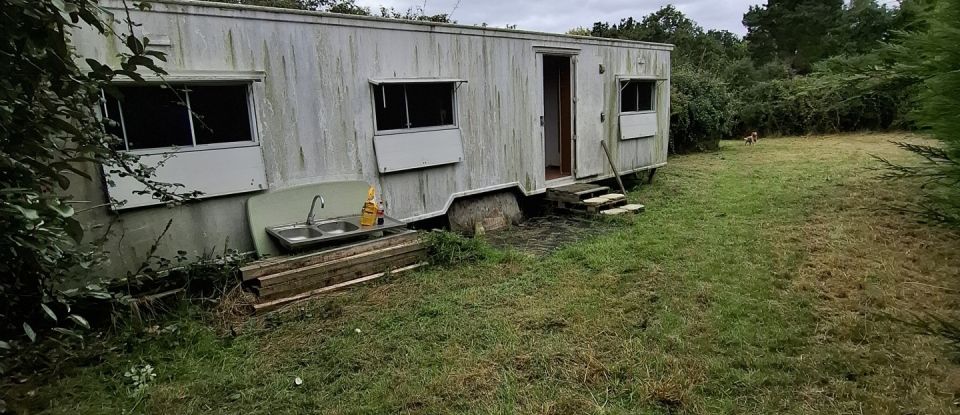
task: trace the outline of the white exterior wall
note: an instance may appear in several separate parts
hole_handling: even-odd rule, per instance
[[[197,2],[154,2],[152,11],[131,13],[147,37],[169,45],[156,47],[168,54],[165,69],[173,75],[210,71],[223,73],[263,71],[263,80],[252,84],[254,107],[268,186],[272,190],[312,183],[345,180],[366,180],[382,192],[388,215],[407,220],[441,215],[456,196],[512,187],[531,195],[545,190],[544,147],[539,119],[542,114],[542,74],[537,51],[555,50],[575,54],[576,177],[582,180],[594,180],[612,175],[599,142],[606,139],[622,173],[659,166],[666,162],[669,119],[670,46],[611,40],[448,25],[442,25]],[[450,78],[466,80],[456,91],[464,160],[459,163],[381,175],[374,150],[374,124],[370,78]],[[231,247],[248,251],[250,243],[242,213],[246,194],[202,201],[174,209],[148,208],[120,212],[121,226],[128,239],[118,243],[116,269],[130,269],[171,217],[176,218],[166,251],[198,251],[230,240]],[[658,130],[654,137],[620,141],[617,75],[661,78],[657,92]],[[120,48],[119,43],[84,31],[75,38],[80,53],[111,64]],[[94,201],[102,199],[103,189],[95,183],[79,196]],[[106,221],[106,211],[91,215],[90,224]],[[108,0],[104,4],[114,9],[122,3]]]

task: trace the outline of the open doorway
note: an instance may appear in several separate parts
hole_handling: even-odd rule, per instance
[[[572,176],[573,155],[572,83],[571,58],[567,56],[543,55],[543,128],[545,163],[545,176],[547,181]]]

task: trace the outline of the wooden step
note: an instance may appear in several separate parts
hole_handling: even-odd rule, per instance
[[[635,213],[639,213],[645,211],[645,206],[641,204],[628,204],[623,206],[620,208],[626,210],[629,212]]]
[[[602,215],[612,216],[626,214],[643,212],[645,208],[643,205],[637,204],[628,204],[615,208],[603,210],[599,212]]]
[[[546,200],[569,203],[579,203],[583,200],[607,194],[610,190],[609,187],[594,184],[580,183],[547,189],[545,197]]]

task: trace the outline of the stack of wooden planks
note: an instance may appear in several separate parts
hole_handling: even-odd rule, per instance
[[[383,237],[326,250],[297,256],[272,258],[245,266],[241,270],[244,282],[257,294],[259,302],[253,306],[255,313],[263,313],[327,292],[380,277],[388,272],[401,272],[419,267],[427,257],[426,250],[417,231],[403,230]]]

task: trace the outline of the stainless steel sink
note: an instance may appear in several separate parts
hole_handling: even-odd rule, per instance
[[[323,231],[316,228],[304,225],[294,225],[275,230],[278,237],[291,241],[300,241],[322,237]]]
[[[317,224],[315,228],[324,234],[342,234],[348,232],[352,232],[358,230],[359,226],[353,224],[348,222],[342,221],[332,221],[330,222],[325,222]]]
[[[375,233],[394,228],[404,227],[405,223],[385,216],[383,225],[365,226],[360,226],[359,221],[361,216],[357,215],[307,223],[305,222],[267,227],[266,232],[285,248],[289,250],[298,250],[343,240],[370,236]]]

